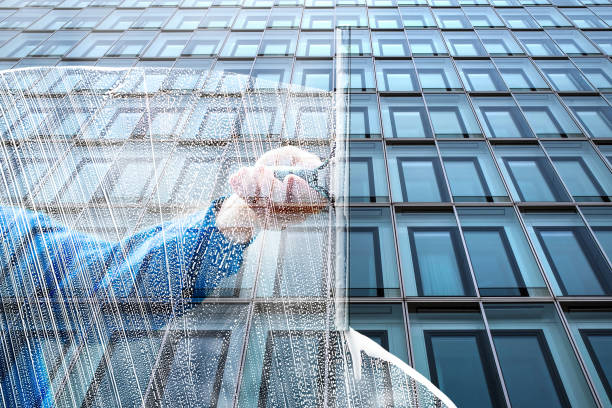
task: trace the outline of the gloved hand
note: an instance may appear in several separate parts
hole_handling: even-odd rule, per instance
[[[258,229],[282,229],[291,224],[303,221],[308,215],[321,211],[327,204],[326,199],[310,187],[304,179],[292,174],[285,177],[282,181],[274,177],[274,166],[281,166],[300,167],[310,169],[318,167],[321,163],[320,159],[315,155],[291,145],[265,152],[258,160],[253,167],[243,167],[230,176],[229,182],[234,193],[224,201],[221,209],[217,215],[217,226],[224,235],[237,242],[248,242]]]

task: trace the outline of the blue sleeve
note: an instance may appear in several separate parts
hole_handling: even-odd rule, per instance
[[[18,208],[0,207],[0,232],[2,240],[0,251],[0,296],[17,297],[30,297],[35,296],[61,298],[97,296],[126,297],[136,296],[161,300],[174,301],[192,295],[194,286],[200,288],[198,296],[206,296],[224,278],[238,272],[242,263],[245,244],[236,244],[227,239],[215,226],[216,201],[207,210],[149,228],[119,242],[108,242],[70,229],[53,221],[45,215]]]

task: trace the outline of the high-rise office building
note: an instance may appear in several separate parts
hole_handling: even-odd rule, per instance
[[[0,0],[0,69],[40,66],[66,66],[191,68],[216,74],[228,72],[327,91],[341,90],[346,96],[346,135],[350,140],[349,323],[426,376],[461,407],[612,407],[612,61],[612,4],[606,0]],[[217,392],[205,404],[255,406],[298,406],[271,393],[270,376],[281,375],[256,358],[249,361],[249,349],[257,349],[257,338],[247,345],[249,327],[274,312],[263,313],[248,300],[258,295],[238,281],[233,288],[219,288],[216,298],[228,301],[244,322],[232,335],[245,341],[235,343],[224,330],[200,344],[211,351],[205,385]],[[122,354],[102,351],[89,357],[95,372],[78,378],[86,387],[66,400],[88,407],[104,381],[122,386],[120,379],[109,381],[103,370]],[[158,361],[150,361],[142,371],[144,387],[124,391],[141,394],[161,374]],[[72,380],[67,370],[77,351],[67,346],[57,357],[64,383]],[[3,402],[16,400],[6,391],[16,387],[7,368],[0,376]],[[150,342],[129,346],[145,355],[165,356]],[[6,360],[7,350],[20,350],[0,334],[5,359],[0,368],[18,363]],[[139,172],[133,157],[127,155],[121,171]],[[131,119],[136,130],[139,118],[122,117],[122,130]],[[273,296],[283,290],[280,284],[265,289]],[[306,381],[303,398],[317,386]],[[312,396],[311,405],[320,407],[323,401]],[[175,179],[177,192],[182,182],[177,172]],[[112,119],[104,130],[113,133]],[[69,194],[69,187],[55,194]]]

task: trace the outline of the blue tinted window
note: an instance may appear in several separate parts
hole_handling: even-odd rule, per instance
[[[516,147],[506,146],[496,146],[495,151],[502,173],[506,179],[516,201],[571,201],[553,167],[541,149],[537,147],[525,146]]]
[[[401,7],[399,9],[404,27],[409,28],[420,28],[435,27],[436,23],[433,17],[429,8],[421,7]]]
[[[387,152],[393,192],[394,201],[433,202],[450,201],[440,161],[435,148],[428,146],[395,146]]]
[[[482,136],[482,134],[467,100],[464,94],[450,94],[446,95],[426,95],[425,99],[434,131],[437,137],[451,137],[460,138],[477,137]]]
[[[402,57],[411,55],[406,37],[403,31],[392,32],[378,31],[373,31],[372,36],[373,52],[375,56],[396,57]]]
[[[515,97],[525,116],[531,127],[538,137],[579,137],[583,134],[571,118],[566,110],[561,105],[557,97],[551,94],[517,94]]]
[[[384,202],[388,201],[388,194],[386,174],[381,143],[376,142],[356,143],[350,143],[349,150],[349,199],[353,202]]]
[[[486,145],[481,142],[468,143],[458,142],[440,142],[439,146],[454,202],[488,202],[509,201],[507,194],[492,158]]]
[[[519,55],[523,55],[525,54],[523,50],[512,36],[508,30],[478,30],[476,31],[490,56],[494,56],[505,55],[503,56]]]
[[[521,111],[512,98],[508,97],[473,97],[472,102],[478,116],[484,128],[487,137],[494,138],[526,138],[533,137],[533,134]]]
[[[541,75],[529,59],[523,58],[498,58],[493,60],[506,84],[511,90],[520,91],[533,91],[549,89],[549,87],[541,76]]]
[[[522,32],[516,32],[514,33],[530,56],[560,56],[564,55],[562,51],[550,38],[545,32],[539,31],[526,31]]]
[[[608,91],[612,90],[612,63],[608,59],[600,58],[575,58],[573,61],[587,78],[591,84],[601,91]]]
[[[433,137],[423,100],[421,97],[403,97],[399,98],[391,97],[385,97],[380,100],[384,132],[385,138],[429,138]]]
[[[612,133],[612,107],[602,98],[598,96],[594,97],[584,97],[566,97],[562,99],[569,107],[572,112],[591,137],[609,137]]]
[[[554,88],[554,89],[560,92],[567,91],[592,91],[593,88],[575,66],[569,61],[540,61],[535,62]]]
[[[456,56],[467,57],[486,56],[487,52],[479,39],[474,32],[458,31],[444,31],[444,36],[447,46],[450,51],[451,55]]]
[[[467,90],[477,92],[506,91],[507,88],[497,70],[491,61],[465,61],[461,60],[456,62],[461,78]]]
[[[422,89],[425,91],[448,91],[459,90],[461,89],[461,85],[451,60],[446,58],[419,58],[414,61],[415,63]]]
[[[612,174],[587,142],[580,142],[566,143],[562,145],[554,142],[545,142],[544,145],[564,183],[576,201],[600,201],[609,202],[612,195]]]
[[[582,211],[597,239],[601,248],[606,254],[609,260],[612,259],[612,209],[608,208],[603,208],[587,207],[582,209]]]
[[[351,96],[348,107],[349,113],[347,117],[348,124],[345,124],[345,129],[351,137],[357,137],[374,138],[381,137],[381,131],[379,121],[377,100],[375,95],[358,95],[356,94]]]
[[[394,92],[392,91],[409,92],[414,92],[419,90],[418,80],[417,80],[415,68],[410,60],[398,61],[390,61],[378,60],[376,63],[376,72],[378,87],[379,91]],[[351,62],[351,73],[354,72],[354,64]]]
[[[592,45],[578,30],[547,30],[547,32],[565,54],[572,56],[578,55],[600,54],[599,50]]]
[[[608,399],[612,399],[612,330],[584,329],[580,331],[590,357],[596,369],[600,379],[604,386]]]
[[[448,53],[441,37],[437,30],[407,30],[406,33],[411,51],[413,55],[433,56],[448,55]]]

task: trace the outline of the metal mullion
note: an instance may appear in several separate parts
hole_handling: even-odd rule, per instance
[[[486,314],[483,303],[478,301],[479,310],[484,324],[486,334],[492,351],[493,357],[495,363],[496,369],[500,382],[504,396],[505,401],[508,408],[512,407],[509,396],[506,386],[501,367],[496,350],[492,336],[491,331]]]
[[[548,278],[547,273],[543,266],[528,232],[521,213],[517,206],[513,206],[514,211],[527,243],[530,249],[530,252],[534,259],[542,277],[550,296],[551,296],[553,301],[557,301],[557,296],[553,289],[551,284]]]
[[[466,254],[466,258],[472,279],[476,295],[476,298],[481,298],[478,284],[473,268],[471,259],[464,236],[461,222],[458,215],[457,208],[453,206],[452,210],[458,230],[459,230],[459,234],[464,252]]]
[[[589,370],[587,369],[573,336],[571,330],[560,305],[558,301],[554,301],[553,303],[566,335],[578,363],[593,397],[594,401],[598,408],[605,408],[590,375]]]
[[[552,166],[554,172],[558,178],[563,187],[570,197],[571,203],[576,204],[576,202],[571,192],[567,187],[563,179],[559,173],[553,161],[543,145],[541,140],[537,140],[537,143],[540,148],[544,153],[545,156],[549,161]],[[565,143],[567,142],[563,142],[561,143]]]
[[[582,211],[580,207],[577,204],[576,209],[577,213],[594,239],[599,249],[601,254],[603,255],[611,269],[612,269],[612,262],[611,260],[606,253],[593,230],[590,224],[587,220]]]

